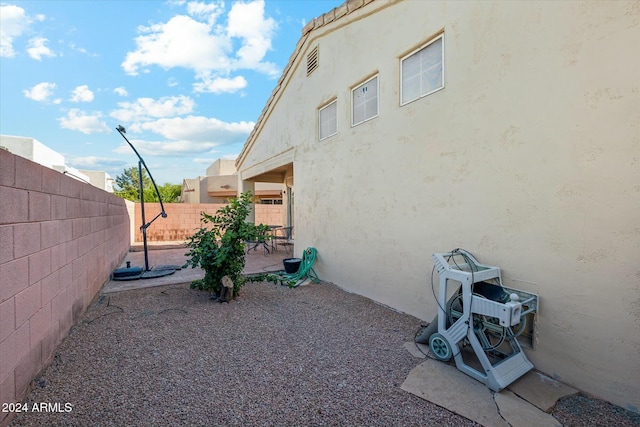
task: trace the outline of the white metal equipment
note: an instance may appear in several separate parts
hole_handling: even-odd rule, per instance
[[[433,255],[434,264],[439,276],[438,315],[423,338],[428,340],[431,351],[437,359],[445,361],[454,358],[457,368],[461,371],[481,382],[494,391],[502,390],[533,368],[533,364],[528,360],[516,338],[525,330],[527,319],[533,317],[538,308],[538,295],[502,286],[501,273],[498,267],[480,264],[470,253],[461,249],[447,253],[437,253]],[[473,362],[462,350],[467,344],[471,346],[480,365],[479,370],[473,367],[467,362]]]

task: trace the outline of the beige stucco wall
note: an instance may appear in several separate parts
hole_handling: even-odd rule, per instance
[[[207,176],[234,175],[236,173],[235,160],[229,159],[217,159],[207,168],[206,173]]]
[[[404,1],[399,3],[375,2],[311,33],[299,56],[303,65],[295,63],[256,131],[256,138],[239,164],[240,173],[282,156],[294,158],[296,250],[315,245],[319,254],[316,270],[323,279],[429,321],[437,311],[430,284],[431,254],[461,247],[472,252],[483,263],[501,266],[505,285],[540,294],[536,349],[526,352],[537,368],[584,391],[636,411],[640,405],[640,107],[640,6],[635,2],[439,2]],[[399,58],[444,30],[445,37],[445,89],[407,105],[399,106]],[[350,89],[376,73],[380,76],[380,117],[350,128]],[[321,142],[317,142],[317,108],[333,98],[338,99],[338,134]],[[319,43],[320,66],[310,77],[306,77],[306,53]]]

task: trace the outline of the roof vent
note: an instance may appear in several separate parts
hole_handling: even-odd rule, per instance
[[[309,76],[312,72],[316,70],[318,66],[318,46],[316,46],[307,56],[307,76]]]

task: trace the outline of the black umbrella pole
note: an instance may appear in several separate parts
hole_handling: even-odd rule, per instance
[[[142,161],[139,161],[139,190],[140,196],[141,210],[142,222],[141,229],[143,236],[143,244],[145,263],[145,271],[149,271],[148,250],[147,244],[146,223],[144,203],[143,175],[142,168]]]

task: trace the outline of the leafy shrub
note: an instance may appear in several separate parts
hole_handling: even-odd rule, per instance
[[[205,272],[205,278],[192,282],[191,288],[196,289],[210,291],[216,294],[221,294],[222,280],[227,275],[233,282],[233,294],[228,296],[228,300],[236,297],[246,280],[242,273],[245,263],[245,241],[255,241],[259,238],[266,238],[269,227],[265,225],[256,225],[245,221],[250,211],[252,203],[252,192],[245,192],[238,198],[230,199],[229,204],[219,209],[214,216],[201,212],[201,227],[195,234],[188,239],[186,245],[190,251],[185,255],[189,257],[184,267],[202,267]]]

